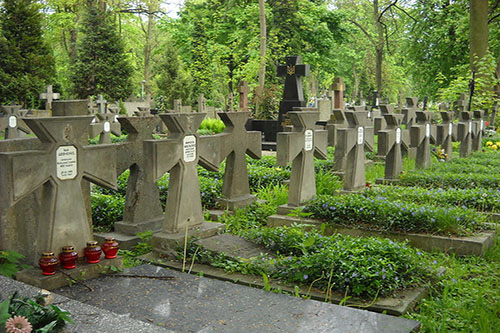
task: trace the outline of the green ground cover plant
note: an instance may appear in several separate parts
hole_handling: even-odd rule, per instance
[[[405,186],[415,186],[429,188],[459,188],[464,189],[477,187],[497,189],[500,185],[500,176],[493,173],[485,174],[458,174],[450,172],[437,172],[429,170],[417,170],[415,171],[406,173],[401,175],[399,184]]]
[[[370,198],[383,197],[390,201],[401,201],[412,202],[420,204],[428,204],[449,207],[461,207],[473,209],[477,211],[488,212],[500,212],[500,189],[488,188],[480,188],[457,189],[453,188],[445,189],[440,188],[432,189],[417,187],[385,186],[380,184],[362,192],[363,196]]]
[[[465,208],[447,207],[441,207],[430,204],[419,204],[403,201],[391,201],[382,196],[365,197],[362,193],[342,196],[320,196],[306,205],[304,212],[311,213],[310,217],[326,221],[330,224],[352,226],[361,226],[374,229],[401,232],[409,232],[464,236],[485,228],[483,223],[487,221],[486,216]]]
[[[426,255],[404,244],[377,238],[357,238],[343,235],[323,236],[318,231],[304,231],[298,228],[278,227],[280,228],[254,228],[246,231],[243,236],[251,241],[264,246],[275,257],[263,256],[252,258],[233,259],[223,254],[209,251],[192,242],[188,246],[187,252],[189,259],[233,272],[258,275],[264,274],[271,278],[307,286],[311,285],[324,291],[367,298],[390,295],[395,291],[403,288],[422,285],[432,277],[435,266]],[[179,256],[183,255],[183,249],[179,249]]]

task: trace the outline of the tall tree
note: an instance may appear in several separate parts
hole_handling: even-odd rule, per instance
[[[98,0],[88,0],[80,29],[81,36],[78,48],[78,53],[72,77],[74,86],[74,92],[78,98],[86,98],[92,95],[103,94],[109,98],[117,100],[129,97],[132,91],[130,79],[132,73],[132,69],[125,54],[123,43],[112,20],[111,14],[106,8],[105,3]]]
[[[471,0],[470,3],[470,62],[472,70],[476,70],[477,61],[478,61],[486,54],[488,47],[488,0]]]
[[[39,93],[44,90],[46,84],[52,83],[55,73],[54,60],[51,51],[43,40],[41,27],[42,17],[40,13],[38,4],[30,0],[4,1],[0,13],[0,99],[2,103],[15,102],[20,103],[28,107],[35,107],[39,105]]]

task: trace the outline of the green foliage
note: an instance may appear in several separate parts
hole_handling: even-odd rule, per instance
[[[494,188],[498,188],[500,185],[500,176],[493,174],[473,174],[469,173],[459,174],[442,172],[438,173],[426,170],[421,170],[409,173],[402,174],[400,178],[400,184],[406,186],[416,186],[428,188],[448,188],[446,187],[460,188],[464,189],[473,187]]]
[[[124,47],[119,35],[114,25],[109,11],[100,8],[100,3],[96,0],[89,0],[87,4],[83,18],[80,27],[80,32],[81,38],[78,47],[78,55],[74,67],[74,71],[72,77],[74,92],[78,98],[86,99],[90,96],[102,94],[106,97],[115,100],[125,99],[130,96],[132,90],[130,80],[132,69],[125,55]]]
[[[462,235],[467,235],[474,231],[480,230],[485,227],[481,224],[487,220],[486,216],[464,208],[438,207],[434,205],[416,204],[412,202],[400,201],[388,201],[384,196],[366,197],[361,194],[353,194],[344,196],[321,196],[306,205],[305,212],[310,212],[314,218],[321,219],[335,225],[361,226],[381,230],[445,234]]]
[[[50,332],[61,332],[65,326],[66,322],[73,323],[70,317],[70,313],[61,309],[55,305],[42,306],[29,298],[20,296],[17,291],[9,298],[4,300],[0,304],[0,327],[4,327],[6,320],[12,316],[23,316],[32,324],[33,332],[41,333]],[[8,313],[6,314],[6,309]]]
[[[91,198],[92,218],[94,229],[99,229],[108,231],[112,230],[115,222],[122,220],[123,216],[123,211],[125,204],[125,198],[122,196],[117,194],[115,195],[109,195],[97,193],[92,193]]]
[[[5,277],[13,278],[18,271],[22,269],[28,268],[30,266],[23,265],[19,263],[24,257],[23,255],[14,251],[6,250],[8,251],[0,251],[0,275],[7,276]]]
[[[246,274],[260,275],[265,274],[271,278],[307,285],[311,284],[323,290],[331,287],[334,291],[364,297],[375,297],[379,295],[387,295],[398,289],[422,284],[425,279],[430,277],[431,264],[425,255],[404,244],[384,239],[368,238],[357,238],[341,235],[325,237],[314,231],[307,232],[294,228],[281,227],[252,229],[244,233],[247,239],[263,246],[276,255],[276,259],[262,256],[254,258],[232,259],[223,254],[214,253],[190,242],[188,248],[188,257],[195,257],[196,262],[205,263],[231,272],[236,271]]]
[[[55,75],[55,67],[52,52],[43,40],[42,31],[42,15],[40,11],[40,6],[36,1],[30,0],[23,1],[3,1],[0,5],[0,56],[0,102],[5,104],[13,102],[22,104],[26,107],[36,107],[40,106],[39,93],[45,90],[45,85],[51,83]]]
[[[204,133],[215,134],[221,133],[224,131],[225,127],[224,123],[219,119],[209,118],[205,118],[202,122],[198,131],[200,134],[200,131],[207,131]]]
[[[399,201],[403,200],[408,202],[412,202],[420,204],[428,204],[451,207],[465,207],[479,211],[492,212],[500,212],[500,190],[491,188],[477,188],[455,189],[456,188],[443,189],[439,188],[435,189],[430,189],[415,187],[383,186],[380,185],[366,190],[362,193],[363,196],[372,198],[377,197],[383,197],[391,201]]]

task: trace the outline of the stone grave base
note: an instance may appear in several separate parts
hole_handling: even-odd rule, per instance
[[[102,257],[100,263],[92,264],[86,263],[85,258],[80,258],[77,263],[77,268],[68,270],[59,267],[57,273],[50,276],[42,275],[42,272],[40,268],[33,268],[20,271],[16,274],[16,280],[23,282],[42,289],[51,290],[79,282],[80,281],[95,278],[103,274],[108,274],[113,272],[111,268],[123,269],[123,260],[121,256],[113,259],[105,259]]]
[[[228,199],[222,198],[217,201],[218,206],[219,206],[223,209],[225,209],[233,211],[237,208],[242,208],[249,205],[255,201],[256,201],[257,197],[254,195],[247,195],[249,196],[245,196],[233,199]]]
[[[346,195],[359,193],[363,191],[366,187],[367,186],[363,186],[363,187],[357,189],[347,190],[343,189],[338,191],[339,192],[335,192],[335,194],[340,195]]]
[[[410,245],[426,251],[438,251],[450,253],[450,252],[460,256],[469,255],[474,255],[483,256],[488,248],[494,245],[497,230],[489,230],[477,233],[473,236],[463,237],[451,237],[426,234],[403,233],[363,229],[355,226],[337,226],[327,225],[324,231],[325,235],[331,235],[337,233],[358,237],[379,237],[388,238],[397,241],[403,241],[408,240]],[[268,218],[267,227],[289,226],[293,223],[308,224],[319,229],[324,222],[312,219],[278,215],[273,215]]]
[[[296,286],[277,281],[271,281],[266,284],[261,276],[248,275],[237,273],[229,273],[221,269],[216,268],[209,265],[198,264],[185,265],[184,270],[190,272],[190,274],[198,274],[223,281],[227,281],[246,286],[255,287],[261,289],[269,287],[273,290],[280,290],[288,293],[292,295],[298,295],[318,301],[326,302],[325,300],[334,304],[338,304],[343,301],[343,296],[334,294],[328,296],[320,290],[306,286],[301,286],[297,291]],[[411,310],[419,301],[427,295],[428,289],[423,287],[403,290],[398,292],[392,297],[379,298],[374,303],[373,300],[366,301],[352,298],[346,301],[344,305],[348,307],[365,309],[373,312],[384,313],[396,316],[400,316]],[[153,254],[148,254],[140,258],[145,261],[153,263],[160,266],[182,271],[183,267],[183,263],[173,260],[163,260]],[[257,245],[251,244],[255,247]],[[229,252],[223,251],[227,254]]]
[[[399,183],[400,181],[400,179],[393,179],[378,178],[375,182],[376,184],[385,185],[394,185]]]
[[[167,233],[162,231],[153,235],[152,240],[152,244],[154,251],[159,253],[166,254],[171,254],[177,246],[183,246],[185,239],[186,235],[186,231],[182,231],[175,233]],[[214,236],[221,232],[225,229],[225,224],[218,223],[212,222],[203,222],[203,223],[187,230],[187,238],[194,237],[202,239]]]
[[[164,219],[165,217],[161,216],[156,219],[149,221],[142,222],[138,223],[127,223],[122,221],[116,222],[114,226],[115,228],[115,232],[130,235],[135,235],[140,232],[144,232],[145,231],[150,230],[154,232],[157,232],[161,230]]]
[[[127,235],[122,233],[114,232],[110,232],[108,233],[94,233],[94,239],[100,243],[101,245],[106,239],[106,237],[114,237],[116,241],[120,244],[120,248],[126,250],[130,250],[136,245],[140,242],[140,238],[138,236],[132,235]]]
[[[486,213],[489,217],[490,220],[494,222],[500,222],[500,213]]]
[[[293,214],[293,212],[297,210],[301,211],[305,206],[291,206],[287,204],[286,204],[278,207],[277,211],[278,215],[286,215]]]

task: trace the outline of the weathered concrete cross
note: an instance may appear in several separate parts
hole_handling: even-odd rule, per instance
[[[364,188],[365,186],[365,154],[366,132],[367,125],[369,121],[367,116],[368,112],[364,111],[346,111],[345,114],[348,124],[347,128],[338,129],[338,145],[343,153],[345,153],[346,159],[343,179],[344,183],[343,187],[345,191],[352,191]]]
[[[333,109],[330,118],[326,125],[326,129],[328,134],[328,146],[332,146],[335,147],[337,140],[337,130],[340,128],[345,128],[347,125],[346,119],[344,114],[344,110],[338,109]]]
[[[411,146],[416,148],[416,155],[415,164],[417,168],[426,168],[430,167],[431,162],[430,155],[430,145],[432,140],[433,142],[436,134],[432,132],[436,129],[431,125],[432,112],[428,111],[416,111],[417,123],[410,128]]]
[[[378,134],[380,130],[384,130],[385,129],[387,125],[384,116],[385,114],[389,114],[394,113],[394,105],[390,104],[381,104],[380,106],[379,104],[380,116],[375,117],[371,117],[374,123],[374,134]]]
[[[152,110],[148,107],[142,107],[138,106],[137,109],[139,110],[135,111],[134,110],[134,115],[138,117],[148,117],[152,116],[151,111]]]
[[[205,98],[203,93],[202,92],[199,96],[198,100],[197,98],[198,108],[198,112],[201,113],[205,113],[206,111],[206,98]]]
[[[10,105],[8,106],[1,106],[4,116],[0,120],[0,130],[5,130],[5,139],[10,139],[19,138],[31,132],[29,128],[25,124],[21,118],[25,116],[28,110],[21,110],[21,105]]]
[[[256,159],[261,158],[261,133],[258,131],[247,131],[245,127],[251,112],[220,112],[219,116],[226,126],[224,133],[221,138],[221,158],[226,158],[227,155],[222,193],[224,197],[218,201],[225,207],[231,210],[245,206],[251,203],[256,199],[255,195],[251,195],[249,186],[246,154]]]
[[[173,102],[173,111],[178,113],[181,112],[182,112],[182,99],[174,99]]]
[[[485,115],[485,111],[481,110],[474,110],[473,113],[473,120],[474,118],[472,141],[472,150],[475,151],[481,151],[482,147],[482,139],[484,134],[485,128],[485,120],[484,122]]]
[[[106,113],[107,108],[107,104],[108,102],[104,99],[102,95],[99,95],[97,101],[96,99],[95,103],[96,105],[97,103],[98,113],[104,114],[102,113]]]
[[[123,218],[123,222],[115,222],[115,231],[131,235],[135,235],[139,232],[150,230],[155,232],[160,230],[163,222],[163,212],[159,196],[159,190],[155,181],[150,181],[153,177],[145,175],[153,170],[145,168],[145,158],[143,152],[143,141],[152,139],[152,135],[159,122],[159,118],[152,116],[144,117],[120,117],[118,120],[121,126],[128,134],[127,140],[124,143],[117,145],[117,173],[119,175],[129,168],[130,172],[128,180],[125,204]]]
[[[437,125],[436,128],[437,133],[436,138],[436,143],[441,146],[446,156],[446,160],[452,159],[452,143],[456,137],[457,127],[453,123],[454,115],[454,111],[442,111],[440,112],[442,119],[442,123]]]
[[[339,109],[344,110],[345,107],[344,102],[344,95],[345,87],[344,82],[342,77],[336,77],[331,87],[334,93],[333,100],[333,109]]]
[[[314,167],[314,155],[318,158],[326,159],[327,139],[327,132],[324,130],[315,130],[315,123],[319,117],[319,112],[309,111],[294,111],[302,108],[294,108],[294,110],[287,113],[292,123],[293,127],[291,132],[281,132],[277,134],[277,165],[285,166],[292,162],[292,169],[290,177],[288,200],[288,206],[297,207],[316,196],[315,172]]]
[[[402,151],[401,147],[403,140],[403,136],[402,121],[404,116],[400,114],[389,113],[384,115],[387,126],[385,130],[381,130],[378,135],[379,156],[382,149],[385,154],[385,163],[384,180],[393,180],[398,179],[402,171]]]
[[[243,111],[245,112],[249,111],[248,106],[248,94],[250,93],[250,89],[247,82],[245,81],[241,81],[238,86],[239,98],[239,111]]]
[[[407,126],[405,127],[408,129],[415,124],[416,120],[416,112],[419,111],[418,104],[418,98],[414,97],[406,97],[406,107],[402,109],[402,112],[401,112],[404,116],[403,120],[403,124]]]
[[[27,118],[23,119],[42,143],[43,150],[0,153],[0,194],[0,209],[7,208],[42,186],[41,207],[45,208],[40,211],[39,224],[32,227],[37,229],[37,239],[33,246],[37,249],[38,257],[45,251],[58,253],[64,245],[73,245],[81,257],[87,241],[93,239],[92,230],[88,220],[84,197],[81,184],[83,179],[107,188],[116,189],[116,154],[115,147],[108,145],[80,146],[81,138],[85,134],[91,120],[91,116],[74,117]]]
[[[153,171],[147,173],[147,177],[153,177],[147,182],[153,182],[168,172],[170,173],[168,195],[166,206],[165,219],[160,233],[154,235],[152,240],[153,246],[157,251],[168,251],[173,245],[171,240],[179,236],[183,239],[185,230],[198,227],[205,229],[204,222],[202,211],[201,198],[197,169],[198,164],[212,171],[217,171],[220,160],[220,136],[213,136],[199,137],[197,130],[206,114],[202,113],[167,113],[158,115],[168,128],[169,134],[168,138],[164,140],[146,140],[143,145],[145,162],[145,168]],[[212,234],[218,231],[220,224],[205,223],[207,225],[215,226]]]
[[[47,89],[46,92],[40,94],[40,99],[45,100],[46,102],[45,106],[47,111],[52,110],[52,104],[53,100],[56,100],[60,98],[60,94],[58,93],[54,93],[53,90],[53,86],[51,85],[47,85]]]
[[[13,139],[20,138],[27,134],[31,133],[30,129],[24,122],[21,118],[25,116],[28,110],[22,110],[20,105],[2,105],[2,109],[4,116],[0,120],[0,130],[5,130],[5,139]]]
[[[385,106],[387,106],[391,111],[384,114],[385,120],[386,125],[385,130],[389,130],[390,133],[394,132],[397,128],[401,128],[401,142],[400,147],[403,152],[407,152],[409,148],[410,144],[410,138],[409,129],[403,129],[402,124],[403,114],[401,120],[399,116],[395,118],[391,117],[386,117],[386,115],[399,115],[394,112],[394,106],[389,104]],[[394,138],[391,136],[387,136],[387,134],[381,135],[379,131],[377,146],[377,157],[385,158],[393,145]],[[391,123],[387,123],[387,119],[389,119]],[[386,141],[387,138],[390,141]]]
[[[460,148],[460,157],[465,157],[469,155],[472,151],[472,146],[473,124],[472,120],[473,118],[473,113],[468,111],[463,111],[458,115],[460,116],[458,124],[458,128],[457,141],[461,141]]]
[[[95,115],[98,121],[91,124],[89,134],[90,137],[93,138],[100,135],[99,142],[101,144],[107,144],[111,143],[111,138],[110,134],[112,133],[117,136],[121,136],[121,129],[120,124],[121,123],[117,122],[118,116],[117,112],[111,112],[103,113],[99,113]]]

